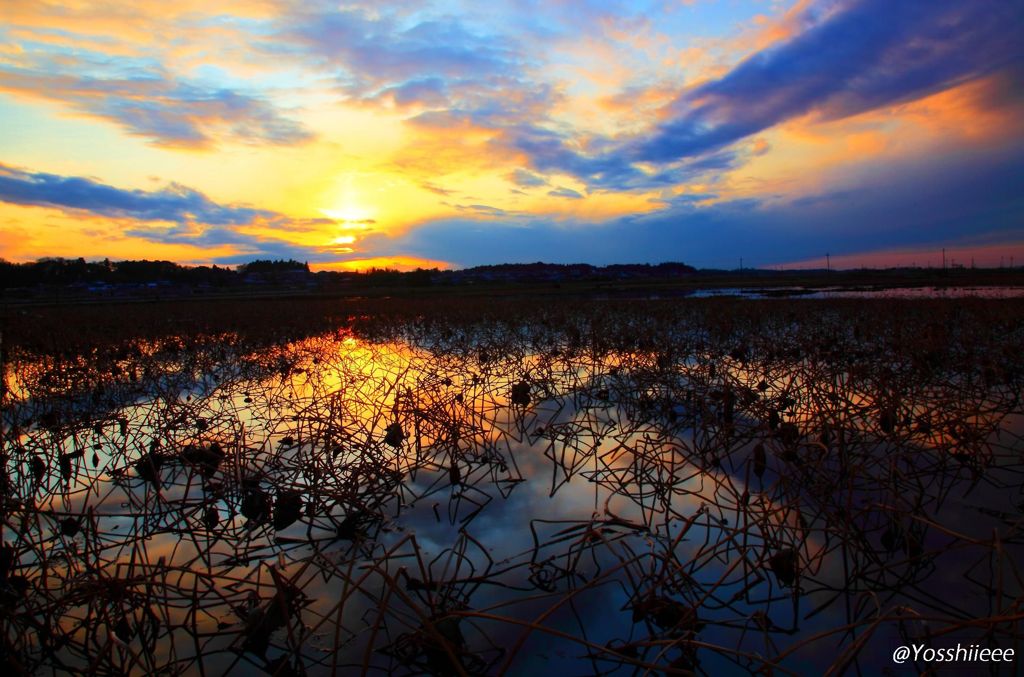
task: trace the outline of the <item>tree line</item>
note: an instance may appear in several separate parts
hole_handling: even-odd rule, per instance
[[[210,266],[183,266],[173,262],[160,260],[88,261],[84,259],[46,258],[32,262],[20,263],[0,261],[0,288],[32,287],[39,285],[54,285],[61,286],[111,284],[141,284],[166,281],[177,284],[222,286],[242,281],[251,274],[274,277],[294,273],[310,273],[308,264],[292,260],[256,260],[236,267]]]

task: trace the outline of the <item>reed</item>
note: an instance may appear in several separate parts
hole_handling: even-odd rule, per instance
[[[458,298],[144,305],[115,309],[38,308],[6,317],[2,335],[0,659],[12,672],[222,673],[243,667],[280,675],[360,671],[369,673],[502,674],[556,665],[575,673],[717,674],[723,672],[877,671],[897,644],[950,638],[1019,649],[1022,614],[1021,478],[1024,471],[1024,303],[1017,301],[602,301]]]

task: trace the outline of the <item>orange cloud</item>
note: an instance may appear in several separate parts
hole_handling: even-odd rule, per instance
[[[135,221],[83,215],[69,216],[56,210],[0,203],[0,257],[13,261],[29,261],[47,257],[102,259],[160,259],[178,261],[205,261],[235,254],[235,248],[229,245],[213,246],[199,246],[182,243],[155,242],[136,237],[125,236],[120,234],[136,226]]]
[[[815,0],[799,0],[779,17],[772,17],[765,15],[758,15],[755,19],[755,26],[742,34],[735,42],[736,46],[747,52],[759,51],[788,40],[799,34],[807,26],[807,12],[812,6]]]

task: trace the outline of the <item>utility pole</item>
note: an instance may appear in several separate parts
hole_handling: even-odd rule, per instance
[[[946,269],[946,250],[944,247],[942,250],[942,268],[944,272]]]
[[[830,254],[826,252],[826,271],[830,273]]]

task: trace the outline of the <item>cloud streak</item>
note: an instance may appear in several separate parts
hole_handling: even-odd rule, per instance
[[[123,236],[153,243],[183,245],[204,249],[229,247],[237,253],[216,258],[214,262],[228,264],[242,263],[255,257],[293,258],[312,261],[330,261],[351,250],[332,246],[317,247],[297,244],[286,239],[290,233],[316,230],[334,222],[326,219],[291,219],[273,211],[258,209],[243,205],[219,204],[195,189],[177,183],[154,191],[120,189],[85,177],[68,177],[45,173],[34,173],[0,165],[0,202],[57,209],[73,215],[87,214],[124,221],[129,224],[122,232]],[[259,228],[259,233],[245,232],[244,228]]]
[[[495,93],[523,84],[514,82],[526,60],[513,39],[472,28],[453,16],[410,16],[385,5],[374,6],[372,10],[353,7],[340,10],[314,7],[310,9],[288,14],[284,21],[285,26],[272,42],[261,45],[270,52],[286,51],[333,74],[339,87],[354,98],[375,101],[387,96],[401,106],[416,104],[431,108],[479,110]]]
[[[699,266],[732,268],[740,255],[752,266],[772,265],[825,255],[902,248],[937,248],[958,243],[1024,240],[1024,230],[1019,217],[1024,207],[1017,178],[1024,173],[1024,156],[1008,151],[998,157],[924,169],[904,163],[847,188],[808,198],[763,200],[749,198],[717,201],[714,194],[683,195],[664,200],[665,208],[648,214],[591,222],[573,219],[558,222],[526,217],[486,224],[467,218],[433,220],[396,239],[379,234],[368,237],[362,247],[373,256],[389,256],[400,252],[425,258],[449,260],[460,266],[530,261],[610,263],[680,260]],[[986,228],[964,235],[963,223],[984,223]],[[860,198],[865,194],[874,196],[870,203]]]
[[[691,179],[702,173],[734,169],[761,151],[736,147],[748,137],[809,114],[820,120],[835,120],[919,99],[930,94],[1006,71],[1020,73],[1024,52],[1019,36],[1024,32],[1024,11],[1019,4],[990,0],[967,3],[950,0],[937,0],[927,3],[893,3],[882,0],[853,0],[811,6],[796,23],[806,28],[746,58],[721,77],[685,89],[662,111],[665,121],[625,139],[589,136],[585,145],[574,135],[544,120],[503,125],[493,146],[527,155],[531,168],[546,173],[567,173],[596,188],[619,190],[647,189]]]
[[[45,173],[33,173],[0,165],[0,200],[14,204],[48,207],[89,213],[112,218],[127,218],[145,221],[171,222],[180,224],[197,223],[216,225],[238,225],[251,223],[257,219],[277,216],[272,212],[243,206],[217,204],[199,191],[176,183],[157,191],[129,190],[121,189],[84,177],[68,177]]]
[[[748,58],[724,76],[684,92],[668,107],[673,118],[661,125],[651,137],[635,141],[628,150],[636,160],[667,162],[717,149],[809,112],[833,120],[915,99],[1019,63],[1024,56],[1020,35],[1024,32],[1024,10],[1019,3],[985,0],[965,3],[952,0],[933,0],[927,3],[856,0],[844,4],[818,23],[783,44],[770,47]]]
[[[239,92],[227,87],[206,86],[174,76],[158,65],[136,60],[113,67],[104,59],[57,55],[30,59],[32,67],[27,68],[0,64],[0,91],[18,95],[58,102],[81,114],[112,122],[130,134],[147,139],[152,144],[163,147],[208,150],[225,141],[248,144],[293,145],[313,140],[313,134],[301,124],[281,114],[276,107],[261,97]]]

